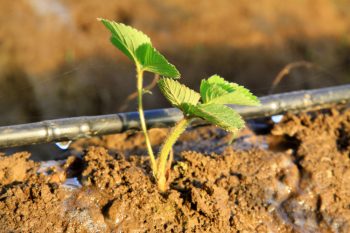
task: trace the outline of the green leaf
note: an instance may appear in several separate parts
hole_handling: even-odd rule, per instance
[[[175,66],[169,63],[164,56],[159,53],[152,45],[148,44],[142,44],[137,48],[136,53],[136,57],[142,67],[142,69],[151,72],[167,77],[172,78],[177,78],[181,77],[179,72],[175,67]]]
[[[107,29],[109,29],[112,34],[111,38],[111,42],[133,61],[137,62],[136,59],[135,55],[137,48],[141,45],[146,43],[151,45],[151,41],[149,37],[143,33],[129,26],[104,19],[97,19],[99,20],[105,25]]]
[[[199,102],[200,96],[200,94],[181,84],[177,81],[169,78],[163,78],[158,81],[158,85],[161,91],[168,101],[174,106],[179,108],[184,111],[184,109],[182,109],[182,105],[185,104],[195,105]]]
[[[213,75],[207,80],[202,80],[200,88],[200,91],[203,103],[227,104],[247,105],[251,106],[255,106],[260,105],[259,99],[254,95],[247,89],[235,83],[231,83],[226,81],[221,77],[217,75]]]
[[[104,19],[99,19],[106,27],[112,34],[111,38],[111,42],[125,54],[145,71],[152,72],[164,76],[172,78],[179,78],[180,74],[174,65],[170,64],[165,57],[158,52],[152,45],[150,38],[142,32],[135,29],[129,26]]]
[[[229,107],[219,104],[205,104],[193,105],[185,103],[181,106],[188,115],[198,117],[203,119],[228,131],[232,132],[236,132],[236,130],[244,127],[244,121],[238,113]]]

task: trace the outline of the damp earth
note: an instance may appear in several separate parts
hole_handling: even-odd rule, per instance
[[[29,152],[23,152],[0,156],[0,232],[263,232],[350,232],[350,110],[343,107],[298,114],[286,114],[279,123],[268,122],[270,127],[263,132],[256,133],[248,126],[231,145],[231,135],[212,126],[194,127],[188,130],[180,139],[174,148],[174,161],[172,165],[172,172],[168,174],[169,184],[168,192],[163,194],[159,193],[152,177],[142,134],[138,132],[129,132],[121,134],[81,140],[72,143],[59,160],[40,162],[31,161]],[[151,129],[150,133],[154,148],[158,149],[169,129]]]

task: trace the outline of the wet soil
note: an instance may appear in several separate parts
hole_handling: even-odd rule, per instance
[[[225,132],[210,126],[193,128],[184,134],[174,148],[175,159],[172,165],[173,170],[169,175],[169,190],[164,195],[159,193],[152,177],[142,135],[135,132],[77,141],[72,145],[67,157],[59,161],[34,162],[29,159],[29,154],[25,152],[8,156],[0,155],[0,232],[201,232],[350,232],[350,110],[342,109],[331,109],[297,115],[288,114],[266,135],[257,135],[249,129],[244,130],[233,144],[228,146],[231,136]],[[169,130],[155,129],[151,131],[153,146],[157,149]]]

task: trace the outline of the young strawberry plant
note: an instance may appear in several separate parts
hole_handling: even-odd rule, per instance
[[[110,39],[113,45],[114,45],[129,58],[135,63],[136,69],[138,100],[138,109],[140,120],[142,130],[144,134],[147,148],[151,163],[153,174],[156,175],[157,171],[156,161],[149,137],[148,136],[146,124],[143,109],[142,98],[145,91],[143,88],[143,75],[145,71],[151,72],[166,77],[176,79],[180,77],[180,74],[176,67],[168,62],[164,56],[153,47],[150,38],[143,33],[129,26],[104,19],[99,19],[112,34]]]
[[[259,100],[247,89],[234,83],[229,83],[217,75],[215,75],[206,80],[202,80],[200,87],[200,94],[194,91],[176,81],[180,76],[179,71],[171,64],[152,45],[150,38],[141,32],[129,26],[104,19],[99,19],[112,34],[111,41],[115,46],[135,63],[136,71],[138,98],[138,110],[140,118],[141,127],[144,134],[153,174],[157,182],[158,188],[163,192],[167,190],[166,170],[169,163],[169,155],[173,146],[176,141],[193,119],[200,118],[218,126],[230,132],[235,132],[244,127],[244,122],[237,112],[236,112],[225,104],[248,105],[259,105]],[[164,77],[158,81],[158,86],[164,95],[173,106],[178,108],[183,112],[184,116],[173,128],[160,150],[158,158],[155,158],[148,134],[142,104],[142,97],[144,93],[143,84],[143,73],[146,71],[154,73]]]
[[[238,130],[244,127],[244,122],[238,113],[234,110],[226,105],[227,104],[245,105],[249,106],[259,105],[260,103],[257,97],[253,95],[250,91],[242,86],[225,81],[221,76],[214,75],[206,80],[202,80],[200,87],[200,93],[196,92],[174,80],[165,78],[158,81],[158,85],[162,93],[173,106],[179,109],[183,112],[184,117],[175,125],[161,148],[158,158],[157,177],[158,188],[163,192],[167,190],[166,172],[169,154],[173,146],[176,141],[193,119],[200,118],[219,127],[220,127],[227,131],[235,133]]]

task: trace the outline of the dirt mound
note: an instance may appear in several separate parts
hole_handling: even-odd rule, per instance
[[[5,154],[0,154],[0,184],[5,185],[15,182],[20,182],[24,181],[26,176],[28,176],[28,174],[31,174],[35,173],[36,164],[32,161],[29,161],[30,154],[26,152],[22,152],[24,153],[18,153],[14,154],[10,157],[6,157]]]
[[[282,122],[275,126],[269,135],[255,135],[249,130],[244,131],[234,145],[226,145],[230,135],[213,127],[205,127],[188,130],[175,147],[175,161],[169,179],[169,191],[165,194],[159,193],[151,175],[148,158],[139,154],[146,154],[141,133],[126,133],[76,142],[73,146],[72,155],[67,160],[42,162],[39,167],[35,163],[28,160],[28,154],[15,154],[9,157],[1,157],[0,166],[2,171],[18,168],[20,172],[15,176],[1,176],[0,195],[0,223],[4,232],[14,231],[27,232],[134,232],[325,232],[350,232],[350,181],[349,177],[350,173],[350,110],[325,110],[314,113],[284,116]],[[157,133],[152,133],[156,148],[167,130],[156,129]]]

